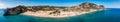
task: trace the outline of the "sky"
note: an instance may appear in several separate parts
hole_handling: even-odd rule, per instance
[[[43,5],[56,6],[73,6],[78,5],[84,2],[88,2],[97,4],[98,5],[103,5],[107,8],[120,8],[120,0],[0,0],[0,9],[11,8],[19,5],[30,6],[38,6]]]

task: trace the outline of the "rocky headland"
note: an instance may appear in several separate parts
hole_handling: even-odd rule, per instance
[[[73,16],[80,15],[93,12],[98,11],[105,10],[104,6],[102,5],[97,5],[93,3],[85,2],[79,5],[69,7],[65,7],[55,6],[22,6],[20,5],[13,8],[9,8],[4,11],[5,12],[4,15],[5,16],[15,15],[22,14],[33,16],[42,17],[64,17]]]

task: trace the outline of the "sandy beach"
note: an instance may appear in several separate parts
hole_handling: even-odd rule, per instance
[[[75,16],[84,14],[94,12],[98,10],[91,10],[88,12],[83,12],[79,11],[78,13],[78,11],[74,12],[75,11],[71,12],[73,11],[59,11],[62,13],[53,14],[49,14],[50,12],[54,12],[52,11],[35,11],[37,12],[28,11],[24,13],[21,14],[23,14],[31,16],[42,17],[52,17],[59,18],[64,17]]]

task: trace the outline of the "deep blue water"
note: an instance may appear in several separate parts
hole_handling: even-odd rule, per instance
[[[120,22],[120,9],[118,8],[108,8],[108,9],[103,11],[99,11],[95,12],[82,15],[75,16],[63,18],[48,18],[40,17],[28,16],[20,14],[19,15],[11,16],[2,16],[4,12],[2,11],[4,10],[0,10],[0,22]]]

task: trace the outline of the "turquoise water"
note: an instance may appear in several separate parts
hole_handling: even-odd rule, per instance
[[[108,10],[100,11],[86,14],[82,15],[75,16],[63,18],[48,18],[40,17],[28,16],[20,14],[19,15],[11,16],[2,16],[4,12],[2,11],[4,10],[0,10],[1,14],[0,12],[0,22],[120,22],[120,9],[118,8],[109,8]]]

